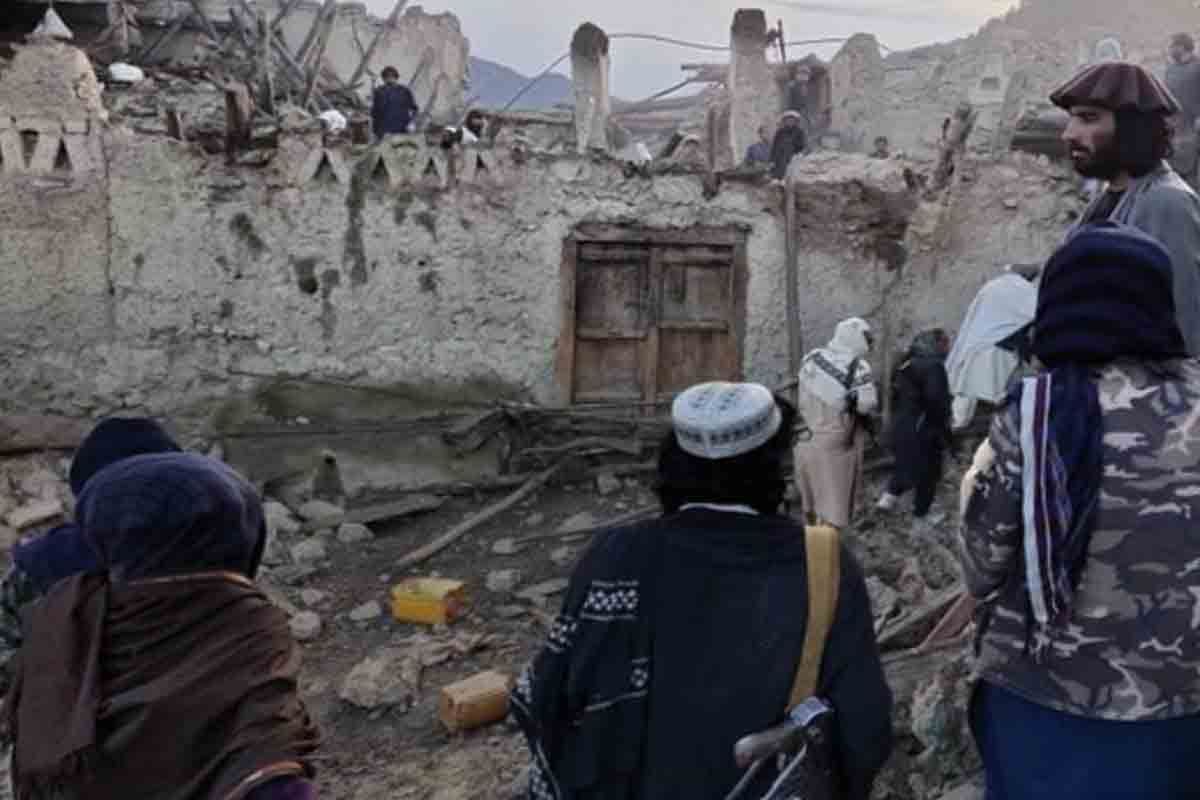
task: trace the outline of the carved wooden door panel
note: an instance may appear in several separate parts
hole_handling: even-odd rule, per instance
[[[562,275],[563,315],[558,357],[558,379],[566,403],[652,403],[670,400],[677,393],[698,381],[740,379],[745,289],[745,235],[734,229],[696,229],[666,232],[611,226],[582,226],[565,242]]]

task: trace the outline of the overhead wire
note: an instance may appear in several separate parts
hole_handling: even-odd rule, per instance
[[[694,42],[655,34],[635,33],[626,33],[609,34],[609,40],[627,39],[651,41],[711,52],[729,52],[732,48],[725,46]],[[538,83],[547,77],[553,70],[570,57],[570,52],[568,51],[527,82],[500,111],[507,111],[522,97]],[[826,37],[826,38],[799,40],[785,43],[787,47],[845,43],[851,37]],[[645,103],[683,87],[678,86],[641,102]],[[894,52],[884,44],[878,43],[881,49],[888,52]]]

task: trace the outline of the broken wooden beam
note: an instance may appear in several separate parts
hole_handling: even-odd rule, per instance
[[[6,455],[47,450],[72,450],[77,448],[93,426],[93,421],[53,415],[2,415],[0,419],[0,454]]]
[[[322,73],[324,56],[333,28],[336,11],[336,0],[330,0],[330,10],[324,22],[324,26],[320,33],[314,52],[312,66],[310,70],[306,87],[300,105],[306,107],[312,98],[318,80]]]
[[[478,512],[427,544],[411,552],[392,564],[393,572],[409,568],[424,561],[440,552],[480,525],[509,509],[544,486],[563,467],[563,461],[549,468],[525,482],[516,492]]]
[[[401,12],[407,4],[408,0],[397,0],[391,12],[381,28],[372,40],[364,54],[359,64],[348,81],[348,85],[352,88],[356,86],[368,68],[371,59],[382,42],[384,42],[396,26]]]
[[[188,0],[189,3],[193,10],[195,16],[197,16],[205,33],[218,45],[222,45],[223,41],[205,12],[199,0]]]

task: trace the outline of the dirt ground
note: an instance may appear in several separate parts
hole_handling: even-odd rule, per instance
[[[530,604],[516,599],[513,592],[491,593],[484,586],[491,570],[518,569],[522,576],[517,590],[552,578],[569,576],[570,565],[557,566],[549,556],[564,546],[557,537],[536,543],[514,556],[494,555],[491,547],[496,538],[554,531],[568,518],[587,510],[602,521],[654,502],[644,486],[631,481],[609,497],[577,487],[547,489],[471,533],[446,550],[406,573],[391,572],[388,565],[479,509],[487,499],[456,498],[438,511],[388,526],[375,526],[375,540],[348,545],[326,536],[331,560],[315,574],[279,591],[300,608],[303,588],[329,593],[330,601],[315,608],[325,623],[320,637],[305,646],[304,694],[323,731],[325,745],[320,759],[322,796],[342,800],[480,800],[512,797],[527,760],[523,737],[505,722],[464,734],[449,734],[437,718],[437,704],[440,687],[490,668],[515,676],[541,644],[546,630]],[[404,647],[422,635],[438,640],[468,641],[485,635],[485,647],[422,670],[417,702],[411,708],[365,711],[341,700],[337,694],[344,677],[356,664],[386,645]],[[436,628],[394,621],[388,612],[388,588],[409,575],[450,577],[468,582],[471,612],[450,626]],[[376,620],[357,624],[348,618],[349,611],[374,599],[384,605],[385,614]],[[545,609],[553,614],[561,597],[549,597]],[[587,543],[566,544],[576,556]]]
[[[522,790],[527,751],[520,733],[507,722],[464,734],[448,734],[437,717],[439,688],[489,668],[515,676],[541,645],[546,630],[542,620],[556,612],[561,596],[549,597],[541,614],[509,592],[492,593],[484,585],[492,570],[517,569],[522,575],[517,589],[571,573],[559,537],[543,540],[512,556],[495,555],[491,547],[498,538],[556,531],[567,518],[589,511],[600,522],[655,502],[647,484],[627,479],[615,493],[603,497],[590,485],[546,489],[471,533],[441,553],[406,573],[396,573],[388,565],[481,508],[490,498],[456,498],[436,512],[375,528],[374,540],[349,545],[325,534],[330,559],[313,575],[277,588],[291,602],[303,609],[301,591],[312,588],[329,594],[329,599],[315,608],[325,623],[320,636],[305,646],[304,694],[323,731],[325,743],[320,759],[322,796],[339,800],[509,800]],[[926,592],[950,587],[958,578],[949,550],[954,537],[950,509],[959,472],[951,468],[933,512],[946,514],[946,522],[933,528],[915,527],[904,512],[882,517],[866,510],[847,539],[867,570],[889,586],[904,585],[904,572],[918,569]],[[339,698],[341,684],[354,665],[385,647],[412,648],[430,643],[480,642],[483,646],[423,669],[413,705],[367,711]],[[471,612],[450,626],[431,627],[397,622],[388,613],[388,588],[407,575],[451,577],[468,582]],[[939,797],[941,788],[961,778],[961,769],[938,770],[931,779],[923,745],[905,732],[897,741],[897,755],[875,794],[881,798]],[[367,623],[351,622],[348,612],[374,599],[384,606],[384,615]],[[905,698],[898,698],[897,732],[908,729],[910,710]],[[873,500],[880,488],[878,477],[868,488],[867,499]],[[567,545],[576,557],[587,542]],[[277,583],[280,573],[266,579]]]

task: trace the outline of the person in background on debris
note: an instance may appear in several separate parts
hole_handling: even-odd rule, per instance
[[[186,800],[241,797],[251,800],[311,800],[316,797],[311,759],[319,738],[298,693],[299,652],[284,615],[253,583],[266,535],[262,507],[255,489],[222,462],[198,454],[166,453],[128,457],[104,469],[87,481],[79,498],[77,524],[96,561],[90,570],[62,579],[25,612],[25,634],[4,712],[13,740],[13,781],[18,797],[34,800],[73,797],[101,800],[134,797]]]
[[[736,740],[779,723],[789,698],[805,636],[807,598],[805,529],[779,512],[787,490],[783,470],[795,415],[790,405],[758,384],[709,383],[689,388],[673,402],[673,428],[660,449],[658,494],[664,510],[661,518],[600,533],[573,573],[563,607],[546,645],[517,683],[511,706],[533,752],[529,798],[557,800],[663,798],[722,799],[742,777],[733,755]],[[883,674],[874,635],[871,608],[860,566],[843,546],[837,610],[824,653],[817,693],[836,709],[836,750],[848,800],[865,800],[891,748],[891,695]]]
[[[957,431],[966,428],[975,415],[979,400],[997,405],[1005,399],[1010,381],[1021,362],[1020,339],[1033,319],[1036,308],[1037,289],[1032,279],[1010,265],[1003,274],[987,282],[977,293],[968,310],[946,362],[950,388],[953,395],[952,428]]]
[[[61,579],[93,569],[96,564],[95,553],[76,524],[67,522],[35,538],[19,542],[13,550],[13,563],[0,584],[0,693],[6,691],[11,679],[11,662],[22,646],[21,609],[46,593]],[[84,439],[76,451],[69,470],[68,481],[73,495],[77,498],[92,477],[114,463],[133,456],[156,453],[179,452],[181,448],[156,421],[146,418],[114,418],[103,419]]]
[[[407,133],[419,110],[415,97],[409,88],[399,82],[399,73],[393,66],[386,66],[382,72],[383,85],[376,88],[373,93],[371,111],[373,132],[376,138],[380,139],[387,135]]]
[[[807,135],[803,127],[801,116],[798,112],[789,110],[782,115],[780,128],[776,131],[771,148],[772,178],[779,180],[783,180],[793,157],[803,153],[807,145]]]
[[[770,165],[772,161],[771,155],[772,143],[769,129],[765,124],[758,128],[759,139],[749,146],[745,155],[744,166],[751,167],[758,167]]]
[[[879,136],[875,138],[873,145],[873,150],[870,156],[872,158],[885,160],[891,157],[889,137],[883,136]]]
[[[1106,63],[1087,68],[1051,96],[1052,102],[1072,115],[1063,136],[1078,174],[1106,181],[1106,186],[1087,207],[1072,234],[1088,223],[1106,220],[1132,225],[1158,240],[1171,253],[1177,318],[1191,355],[1200,354],[1200,199],[1164,160],[1171,155],[1171,128],[1168,118],[1182,110],[1178,101],[1160,81],[1141,67],[1126,63]]]
[[[1053,256],[1042,277],[1031,346],[1044,371],[1022,382],[996,419],[964,482],[961,554],[967,587],[984,608],[971,723],[987,772],[988,800],[1082,798],[1177,800],[1194,797],[1200,782],[1200,638],[1195,635],[1200,603],[1195,587],[1200,544],[1195,528],[1200,512],[1200,432],[1193,423],[1200,413],[1200,363],[1190,358],[1175,318],[1170,255],[1160,244],[1136,229],[1107,223],[1085,227]]]
[[[1166,85],[1182,107],[1173,120],[1174,126],[1172,168],[1195,189],[1198,181],[1197,166],[1198,157],[1197,126],[1200,122],[1200,60],[1196,59],[1194,39],[1187,33],[1178,33],[1172,37],[1168,53],[1169,57],[1165,75]]]
[[[794,111],[799,113],[806,122],[810,112],[809,103],[809,83],[811,76],[811,71],[803,65],[796,64],[791,67],[790,78],[786,87],[786,106],[785,111]]]
[[[952,445],[951,424],[952,401],[945,364],[951,341],[943,329],[932,329],[917,336],[902,362],[895,372],[892,383],[893,401],[891,442],[895,464],[889,486],[878,502],[878,510],[889,511],[894,509],[900,497],[911,489],[914,493],[914,517],[924,519],[930,511],[942,473],[944,452]]]
[[[843,528],[849,525],[861,487],[865,446],[869,431],[869,416],[879,408],[878,396],[868,358],[872,343],[870,325],[860,318],[852,318],[839,323],[829,344],[810,353],[804,358],[799,374],[799,412],[808,428],[807,438],[800,441],[794,451],[795,481],[805,510],[812,521]]]
[[[479,109],[472,109],[467,114],[464,120],[463,127],[463,143],[478,143],[484,136],[487,120],[485,114]]]

